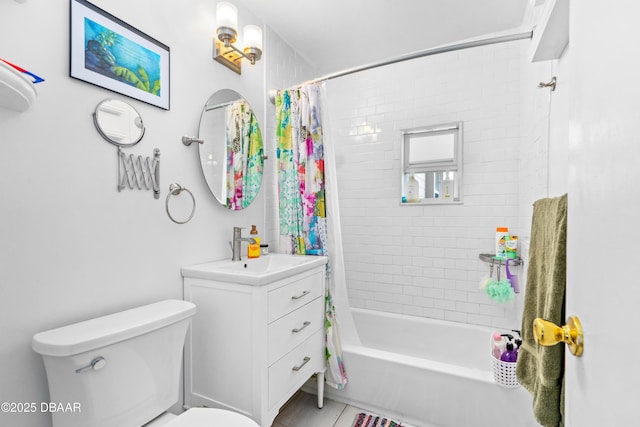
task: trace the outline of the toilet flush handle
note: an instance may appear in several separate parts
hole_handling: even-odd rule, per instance
[[[76,369],[75,373],[81,373],[90,370],[98,370],[102,369],[106,365],[106,361],[104,357],[100,356],[95,358],[91,361],[89,365]]]

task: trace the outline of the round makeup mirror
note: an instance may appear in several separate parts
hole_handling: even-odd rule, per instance
[[[97,105],[93,117],[96,128],[102,137],[110,143],[120,147],[128,147],[137,144],[143,137],[145,130],[143,122],[141,117],[135,108],[123,101],[114,99],[105,99]]]
[[[224,89],[214,93],[208,100],[203,109],[200,121],[198,138],[204,141],[199,145],[200,163],[204,177],[212,193],[221,204],[231,210],[240,210],[248,207],[258,194],[262,180],[264,161],[263,141],[258,121],[249,104],[242,96],[233,90]]]

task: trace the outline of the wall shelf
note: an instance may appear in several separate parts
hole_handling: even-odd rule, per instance
[[[532,42],[529,54],[530,62],[536,62],[557,59],[561,56],[569,41],[569,0],[546,0],[540,21],[534,29],[533,34]]]
[[[478,255],[480,260],[486,263],[500,265],[502,266],[506,264],[504,259],[497,259],[494,254],[488,253],[482,253]],[[524,263],[519,256],[513,259],[510,259],[510,266],[518,266]]]
[[[30,79],[4,62],[0,61],[0,107],[22,112],[27,110],[36,99],[37,95],[34,85]]]

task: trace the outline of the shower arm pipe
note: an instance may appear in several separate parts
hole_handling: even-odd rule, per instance
[[[531,39],[533,35],[533,31],[528,31],[524,32],[476,40],[455,44],[426,49],[407,54],[381,61],[336,72],[305,82],[309,84],[322,82],[360,72],[409,60],[465,49],[525,39]],[[276,90],[272,88],[269,92],[269,98],[271,103],[275,103]]]

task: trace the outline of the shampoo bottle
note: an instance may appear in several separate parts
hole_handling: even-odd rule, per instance
[[[498,332],[494,332],[492,338],[493,342],[492,343],[492,354],[495,359],[500,359],[502,355],[506,348],[505,341],[502,335]]]
[[[510,259],[514,259],[517,258],[517,254],[518,236],[512,235],[508,235],[505,242],[505,247],[506,257]]]
[[[506,258],[506,238],[509,234],[508,227],[496,227],[496,257]]]
[[[252,225],[252,228],[250,232],[250,238],[253,238],[255,241],[255,243],[249,243],[248,248],[248,258],[259,258],[261,250],[260,249],[260,240],[257,229],[256,225]]]
[[[410,203],[419,202],[419,186],[418,182],[413,174],[411,174],[408,179],[406,185],[406,201]]]

